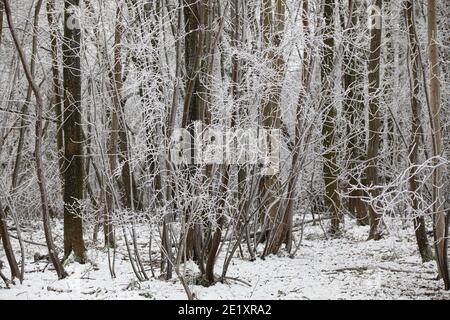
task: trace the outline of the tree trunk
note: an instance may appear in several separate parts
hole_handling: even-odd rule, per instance
[[[22,106],[20,111],[23,115],[21,119],[16,158],[12,175],[11,191],[14,192],[18,186],[18,180],[19,172],[22,166],[23,151],[25,143],[27,129],[28,129],[26,118],[28,111],[28,107],[31,101],[32,95],[33,94],[32,89],[30,85],[28,85],[26,97],[24,104]],[[34,12],[33,23],[32,51],[30,61],[30,70],[32,77],[34,77],[36,66],[36,58],[38,46],[38,37],[37,31],[39,26],[39,22],[40,12],[43,0],[39,0],[36,4]]]
[[[338,192],[338,180],[337,153],[333,146],[335,142],[335,123],[337,112],[334,104],[332,92],[333,83],[334,55],[335,42],[334,39],[334,0],[325,0],[323,17],[325,21],[324,38],[321,68],[322,86],[322,96],[324,100],[324,107],[322,132],[324,153],[323,156],[323,177],[325,185],[325,203],[332,216],[330,231],[331,235],[339,232],[339,228],[342,218],[340,211],[340,200]]]
[[[112,109],[110,117],[111,121],[110,130],[110,134],[108,144],[108,159],[110,170],[110,174],[113,175],[117,168],[118,139],[119,123],[118,113],[120,108],[119,106],[121,102],[119,93],[122,85],[121,54],[121,48],[122,28],[121,23],[122,15],[118,6],[116,14],[116,23],[114,37],[114,59],[113,74],[111,77],[112,105]],[[114,179],[111,179],[110,183],[107,184],[106,199],[104,214],[104,231],[105,245],[111,248],[115,246],[114,232],[112,223],[111,222],[111,216],[115,206],[114,193]]]
[[[364,154],[362,150],[366,150],[364,138],[362,134],[365,125],[364,112],[364,98],[361,86],[363,79],[360,72],[358,72],[358,50],[355,44],[356,40],[355,34],[359,19],[359,2],[354,0],[349,0],[349,12],[348,23],[344,27],[345,41],[347,41],[347,48],[344,54],[344,79],[343,88],[345,93],[344,108],[344,113],[346,117],[347,125],[348,142],[346,147],[347,151],[346,155],[349,162],[348,168],[350,175],[350,186],[357,186],[359,182],[356,177],[358,176],[358,167],[364,160]],[[348,206],[348,210],[351,216],[355,218],[360,225],[369,225],[369,220],[367,206],[362,200],[363,192],[356,187],[349,193]]]
[[[64,256],[66,260],[73,251],[76,261],[84,264],[85,258],[85,247],[83,237],[82,220],[80,216],[81,212],[79,202],[83,200],[84,174],[81,125],[81,77],[80,60],[81,32],[79,24],[77,21],[80,12],[73,12],[80,9],[80,0],[65,0],[64,5],[65,10],[64,17],[63,67],[64,107],[64,121],[63,125],[64,135],[64,153],[66,161],[64,169]]]
[[[205,276],[208,283],[210,285],[214,284],[215,280],[214,273],[214,267],[216,259],[217,252],[219,248],[222,237],[222,231],[224,220],[224,214],[223,216],[225,210],[227,189],[229,181],[229,175],[230,167],[224,164],[222,172],[222,181],[221,181],[219,194],[221,194],[221,198],[219,202],[218,209],[218,213],[217,226],[214,230],[210,246],[208,253],[206,265],[205,270]]]
[[[3,37],[3,25],[4,9],[3,2],[0,2],[0,48],[1,48]]]
[[[380,62],[381,44],[382,30],[381,21],[382,17],[380,13],[380,25],[374,26],[371,30],[370,47],[368,67],[369,95],[369,136],[367,152],[367,159],[368,163],[366,171],[366,179],[370,194],[372,198],[377,197],[379,193],[377,188],[379,183],[377,166],[379,153],[380,139],[380,112],[379,104],[380,74]],[[370,228],[369,239],[377,240],[381,239],[380,225],[381,221],[381,217],[375,208],[376,203],[371,203],[369,206]],[[382,10],[382,0],[375,0],[376,9]]]
[[[20,279],[21,274],[11,245],[10,238],[8,231],[6,214],[1,203],[0,204],[0,238],[2,242],[6,257],[8,261],[10,267],[11,273],[11,279],[14,280],[14,278]]]
[[[291,173],[288,182],[287,197],[286,201],[287,201],[285,212],[287,222],[286,245],[288,252],[291,252],[293,239],[292,235],[294,202],[296,187],[300,174],[299,160],[301,151],[302,137],[304,133],[305,127],[303,119],[304,113],[306,93],[310,87],[311,77],[311,67],[312,63],[311,54],[311,42],[308,42],[303,54],[301,77],[301,91],[298,98],[296,109],[295,137],[294,148],[292,154]],[[309,0],[304,0],[302,4],[302,15],[301,13],[304,36],[307,40],[311,41],[310,37],[309,16]]]
[[[438,164],[437,158],[443,156],[443,150],[442,129],[440,117],[441,110],[440,103],[440,69],[437,32],[436,0],[428,0],[428,50],[430,69],[430,86],[429,91],[430,93],[431,120],[433,148],[433,155],[435,158],[435,167],[433,173],[433,209],[435,250],[437,263],[440,274],[444,281],[446,290],[450,290],[450,279],[448,265],[448,222],[449,218],[446,216],[445,207],[444,178],[444,170],[443,166]]]
[[[274,46],[269,49],[269,59],[273,59],[273,67],[277,77],[269,91],[270,92],[268,100],[263,109],[263,129],[281,129],[281,113],[280,109],[282,88],[285,71],[285,63],[283,53],[279,51],[285,26],[285,11],[286,9],[284,0],[275,0],[275,13],[272,19],[272,9],[270,6],[270,1],[265,1],[264,14],[264,30],[265,46]],[[263,209],[265,214],[269,217],[273,231],[269,235],[267,242],[267,247],[264,254],[277,254],[290,231],[289,218],[289,213],[281,209],[280,197],[282,193],[280,183],[280,178],[279,173],[275,172],[269,176],[266,176],[262,178],[264,192],[260,196],[265,197]],[[269,30],[273,30],[272,35]]]
[[[59,166],[61,178],[64,176],[64,140],[62,126],[63,121],[62,116],[62,104],[63,96],[61,91],[60,68],[59,64],[57,24],[54,13],[55,9],[55,5],[54,0],[47,0],[47,18],[50,28],[50,42],[51,46],[52,68],[52,77],[53,95],[52,104],[54,109],[56,122],[56,133],[58,156]]]
[[[58,257],[53,241],[49,218],[49,210],[45,176],[42,159],[42,133],[43,129],[42,124],[43,100],[38,87],[33,78],[31,71],[26,62],[25,54],[19,43],[12,20],[10,4],[8,0],[3,0],[6,15],[11,35],[25,73],[28,83],[32,89],[36,99],[36,111],[35,134],[35,153],[36,173],[41,199],[41,204],[44,232],[50,259],[51,260],[56,271],[59,279],[65,278],[67,275]]]
[[[421,141],[423,131],[420,119],[421,109],[419,98],[420,89],[419,76],[419,47],[416,38],[414,7],[412,0],[407,0],[405,3],[405,15],[408,33],[410,64],[411,105],[412,113],[412,137],[409,160],[412,166],[416,166],[420,164],[418,159],[419,153],[419,148]],[[412,194],[411,199],[411,203],[414,214],[414,225],[417,244],[423,263],[434,259],[433,253],[427,237],[425,219],[423,213],[418,216],[420,208],[417,197],[418,187],[416,173],[417,169],[414,167],[411,169],[409,181],[410,189]]]
[[[184,11],[184,20],[186,36],[185,39],[185,47],[186,83],[182,122],[182,127],[187,129],[191,136],[194,137],[194,130],[193,125],[195,121],[203,121],[205,112],[201,108],[200,94],[202,90],[199,78],[202,67],[202,59],[204,54],[205,36],[204,27],[206,23],[205,19],[204,10],[206,10],[207,1],[190,0],[185,2]],[[200,226],[188,226],[187,232],[186,255],[187,259],[193,258],[196,259],[201,259],[202,236]],[[197,167],[194,164],[194,147],[192,144],[190,174],[194,174]],[[192,213],[188,207],[185,213],[185,217],[186,221],[190,221]],[[198,260],[200,269],[203,269],[203,262]]]

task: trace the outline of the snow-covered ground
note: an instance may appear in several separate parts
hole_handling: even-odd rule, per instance
[[[319,226],[308,226],[305,230],[303,243],[295,258],[284,256],[272,256],[252,262],[236,257],[230,266],[227,276],[232,278],[226,284],[219,283],[209,288],[190,284],[191,289],[198,299],[450,299],[450,293],[442,290],[443,286],[442,282],[438,281],[435,263],[422,264],[417,252],[412,229],[403,230],[380,241],[366,241],[368,229],[349,222],[346,226],[345,234],[339,239],[326,240]],[[100,249],[90,249],[89,253],[90,263],[83,265],[70,263],[65,267],[70,276],[63,280],[58,281],[55,273],[45,261],[33,262],[33,254],[37,251],[45,252],[45,248],[26,244],[29,261],[25,267],[26,272],[23,284],[17,284],[6,290],[5,283],[0,283],[0,299],[187,299],[179,280],[164,281],[157,278],[144,282],[137,282],[123,250],[119,248],[116,263],[117,279],[111,279],[109,271],[106,253]],[[220,273],[223,260],[219,259],[215,270]],[[156,276],[158,277],[157,261],[154,261]],[[1,251],[0,259],[6,261]],[[148,249],[142,248],[143,256]],[[151,268],[147,262],[146,267]]]

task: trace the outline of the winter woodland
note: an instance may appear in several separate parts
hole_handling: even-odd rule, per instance
[[[0,0],[0,299],[449,299],[448,233],[450,202],[450,0]]]

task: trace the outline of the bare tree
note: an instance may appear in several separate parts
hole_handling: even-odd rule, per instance
[[[10,267],[11,273],[11,279],[14,280],[14,278],[20,279],[20,271],[13,251],[9,234],[8,229],[7,221],[7,217],[3,208],[2,204],[0,202],[0,234],[4,250]]]
[[[80,66],[81,30],[79,25],[80,5],[80,0],[69,0],[64,2],[64,18],[63,59],[64,115],[64,121],[63,125],[64,135],[64,155],[65,159],[64,174],[64,255],[66,260],[73,251],[76,260],[81,263],[85,263],[85,247],[83,237],[83,232],[80,208],[80,202],[83,198],[84,178],[81,112],[81,71]]]
[[[54,109],[56,122],[56,140],[59,157],[59,163],[61,178],[63,177],[64,173],[63,171],[64,167],[64,139],[62,127],[63,120],[62,117],[63,116],[62,105],[63,98],[60,75],[60,68],[59,53],[57,20],[55,16],[55,4],[54,0],[48,0],[46,8],[47,12],[47,18],[50,28],[51,55],[52,59],[52,73],[53,95],[52,105]]]
[[[430,82],[429,87],[430,103],[431,133],[433,145],[433,154],[436,166],[433,172],[433,191],[432,189],[434,228],[434,234],[436,258],[440,274],[444,281],[446,290],[450,290],[450,280],[448,264],[448,218],[445,211],[444,174],[443,166],[438,163],[438,158],[443,156],[443,145],[441,119],[440,116],[441,112],[440,99],[440,82],[439,78],[440,74],[438,40],[436,2],[435,0],[428,0],[428,53],[430,69]]]
[[[419,95],[420,91],[419,74],[420,63],[419,62],[420,51],[417,41],[417,36],[415,26],[414,4],[412,0],[408,0],[404,2],[405,8],[405,15],[408,33],[410,65],[411,89],[411,100],[412,122],[411,134],[412,134],[410,154],[410,161],[412,166],[419,165],[419,147],[423,136],[423,129],[420,118],[420,108]],[[413,218],[417,243],[423,261],[426,262],[434,259],[433,253],[429,244],[426,229],[425,219],[423,215],[419,213],[420,208],[417,197],[418,187],[417,177],[415,175],[416,171],[415,167],[411,168],[410,186],[412,207],[415,213],[415,217]]]
[[[347,23],[343,22],[343,28],[345,47],[343,66],[344,70],[343,83],[343,88],[345,92],[344,111],[346,117],[348,141],[347,148],[348,169],[350,175],[349,184],[352,186],[357,186],[359,182],[358,177],[361,172],[360,168],[365,159],[364,151],[366,150],[364,135],[365,131],[364,102],[364,98],[363,85],[364,81],[360,63],[363,59],[361,57],[361,51],[356,43],[357,29],[358,25],[362,19],[360,16],[361,5],[360,1],[348,0],[348,18]],[[363,191],[357,188],[353,188],[349,194],[348,205],[348,209],[351,215],[356,218],[359,224],[364,225],[369,225],[369,220],[367,206],[362,199],[364,195]]]
[[[340,199],[338,191],[338,175],[337,152],[334,146],[336,134],[335,130],[336,112],[337,112],[333,102],[333,87],[334,51],[335,47],[334,34],[335,27],[334,26],[335,5],[333,0],[324,0],[323,7],[323,17],[325,22],[325,26],[323,30],[324,37],[322,53],[321,72],[322,80],[323,112],[323,125],[322,130],[324,154],[323,155],[323,177],[325,185],[325,203],[332,217],[330,233],[335,234],[339,231],[339,225],[342,219],[342,215],[340,212]]]
[[[371,30],[370,43],[370,48],[368,60],[369,100],[369,137],[367,149],[367,163],[366,175],[367,185],[370,189],[370,195],[375,199],[378,194],[379,183],[378,170],[378,160],[380,144],[380,121],[381,117],[380,110],[380,91],[380,57],[382,41],[382,17],[381,13],[382,7],[382,0],[375,0],[375,10],[376,17],[370,17],[370,19],[377,18],[381,20],[379,25],[374,24]],[[369,207],[370,227],[369,239],[379,240],[381,237],[380,227],[381,217],[376,208],[376,203],[371,203]]]
[[[35,152],[34,150],[37,177],[41,199],[41,206],[44,230],[49,256],[60,279],[65,278],[67,275],[58,257],[55,246],[53,242],[53,238],[49,221],[49,208],[45,177],[42,159],[42,132],[43,128],[42,124],[43,100],[38,87],[35,83],[28,65],[27,64],[25,55],[16,35],[14,26],[12,21],[11,8],[8,0],[3,0],[6,15],[11,35],[13,39],[15,47],[19,54],[20,60],[28,82],[32,89],[36,99],[36,112],[37,116],[35,124]]]

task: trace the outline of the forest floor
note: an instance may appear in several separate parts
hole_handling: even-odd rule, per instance
[[[231,263],[227,276],[234,279],[225,284],[220,283],[208,288],[198,285],[189,284],[198,299],[450,299],[450,293],[443,291],[443,283],[437,280],[436,266],[434,262],[421,263],[414,240],[413,230],[409,228],[401,229],[379,241],[366,241],[369,228],[358,226],[350,221],[346,223],[344,235],[337,239],[327,239],[320,227],[309,225],[305,227],[302,245],[294,258],[290,258],[285,254],[270,256],[263,260],[259,258],[253,262],[236,256]],[[89,250],[89,263],[82,265],[73,262],[66,265],[66,269],[70,276],[63,280],[58,281],[55,273],[46,261],[33,262],[33,257],[36,252],[45,253],[45,247],[26,244],[27,262],[25,266],[25,279],[23,284],[12,285],[8,290],[4,283],[0,282],[0,300],[5,299],[186,299],[186,295],[179,281],[175,278],[169,282],[154,278],[144,282],[137,282],[123,248],[119,247],[116,262],[116,279],[111,279],[108,264],[107,253],[100,248]],[[43,243],[39,232],[24,233],[24,238]],[[142,246],[142,255],[151,276],[148,260],[148,248]],[[220,258],[215,271],[220,274],[224,259]],[[188,280],[196,272],[190,265],[187,272]],[[153,261],[155,272],[158,278],[158,261]],[[6,261],[2,250],[0,250],[0,260]],[[9,273],[5,267],[4,273]]]

